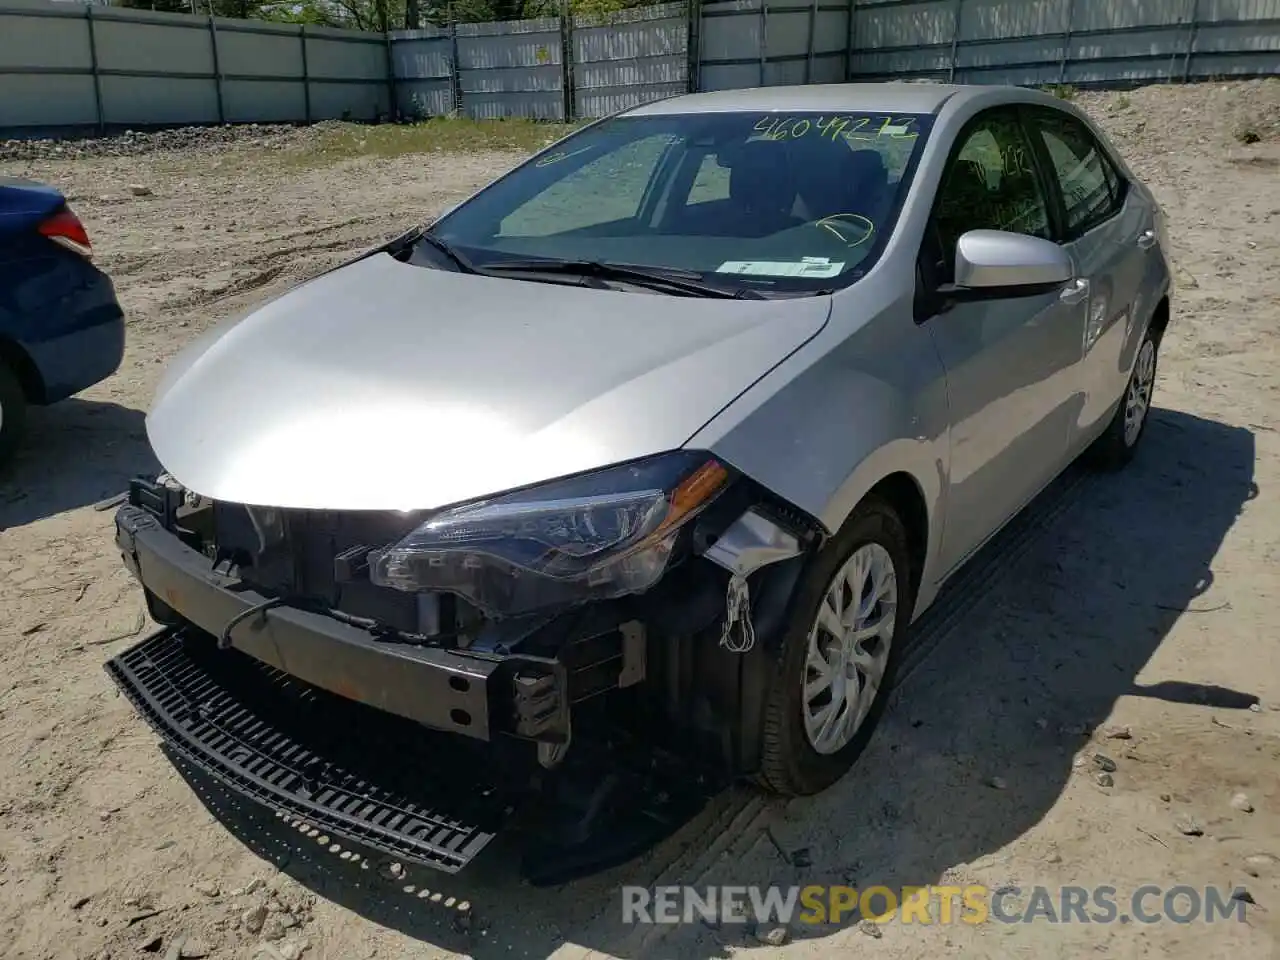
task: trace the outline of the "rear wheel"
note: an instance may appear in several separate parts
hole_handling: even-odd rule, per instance
[[[1087,451],[1087,459],[1094,465],[1102,469],[1116,470],[1128,464],[1133,457],[1144,432],[1152,401],[1158,356],[1158,336],[1149,329],[1139,347],[1129,382],[1112,420],[1105,431]]]
[[[20,383],[10,368],[0,361],[0,464],[7,462],[16,450],[24,431],[26,416],[26,399]]]
[[[760,780],[767,789],[786,796],[819,793],[846,773],[866,746],[883,711],[914,603],[906,530],[888,503],[872,498],[861,504],[837,535],[827,543],[800,585],[799,615],[788,630],[766,709]]]

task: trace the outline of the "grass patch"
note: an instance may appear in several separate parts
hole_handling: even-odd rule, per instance
[[[1235,139],[1242,144],[1250,145],[1258,143],[1263,139],[1262,135],[1257,126],[1251,122],[1246,122],[1239,125],[1234,132]]]
[[[1062,100],[1070,102],[1076,99],[1077,92],[1073,85],[1065,84],[1051,84],[1041,87],[1042,91],[1050,94]]]
[[[451,153],[490,150],[514,150],[533,152],[579,128],[581,123],[549,123],[521,119],[477,120],[466,118],[439,117],[412,124],[367,125],[339,122],[327,122],[316,125],[306,132],[300,142],[291,145],[284,151],[291,164],[320,165],[364,157],[390,158],[421,153],[446,152]]]

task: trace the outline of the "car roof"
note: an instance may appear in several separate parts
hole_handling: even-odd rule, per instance
[[[957,96],[973,96],[1000,88],[992,86],[964,85],[923,82],[888,81],[884,82],[778,86],[685,94],[649,103],[624,112],[625,116],[644,116],[710,112],[835,111],[935,114],[949,100]]]

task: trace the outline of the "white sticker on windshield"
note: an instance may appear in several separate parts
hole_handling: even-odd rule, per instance
[[[833,262],[818,258],[805,258],[800,262],[784,261],[729,261],[721,264],[715,272],[743,275],[810,278],[828,278],[836,276],[844,269],[845,261]]]

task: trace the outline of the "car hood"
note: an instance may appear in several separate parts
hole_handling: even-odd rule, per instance
[[[706,299],[614,291],[473,275],[408,265],[380,252],[314,279],[232,324],[211,331],[178,355],[165,373],[146,421],[148,436],[161,465],[187,488],[213,499],[284,508],[363,510],[430,509],[680,447],[740,393],[824,327],[830,308],[829,297],[764,300]]]

